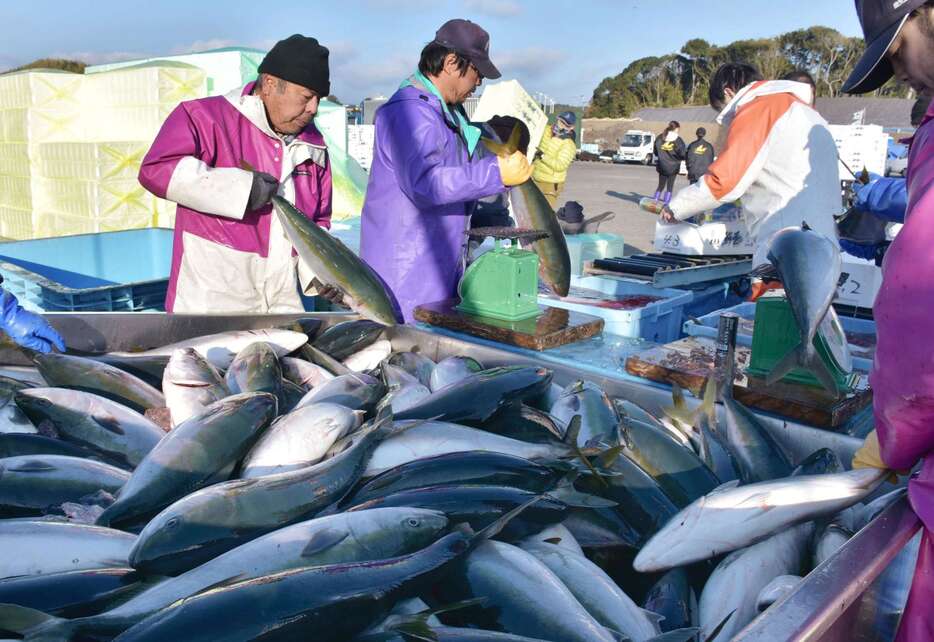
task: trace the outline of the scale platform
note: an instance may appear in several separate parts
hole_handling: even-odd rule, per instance
[[[457,309],[460,299],[455,298],[443,301],[421,305],[416,308],[414,316],[419,321],[458,332],[528,349],[540,351],[573,343],[601,334],[605,325],[602,318],[560,308],[541,305],[542,314],[534,318],[516,321],[508,321],[468,314]]]
[[[752,270],[752,259],[748,255],[728,256],[686,256],[663,253],[648,253],[615,258],[597,259],[584,265],[584,272],[589,275],[614,276],[633,278],[650,282],[656,287],[661,288],[675,287],[745,276]]]

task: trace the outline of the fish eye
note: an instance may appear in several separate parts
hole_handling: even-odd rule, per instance
[[[407,525],[413,528],[417,527],[421,524],[420,520],[419,520],[415,518],[409,518],[405,521]]]
[[[181,521],[179,517],[174,517],[169,520],[168,520],[166,524],[166,528],[173,529],[175,528],[179,525]]]

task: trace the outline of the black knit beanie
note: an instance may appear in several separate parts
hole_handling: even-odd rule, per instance
[[[284,40],[277,42],[264,58],[258,69],[259,74],[265,73],[305,87],[314,91],[322,98],[330,95],[329,68],[328,62],[329,50],[313,38],[295,34]]]

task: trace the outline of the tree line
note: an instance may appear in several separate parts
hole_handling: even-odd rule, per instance
[[[688,40],[678,53],[642,58],[633,62],[618,75],[606,78],[595,88],[587,113],[588,117],[628,117],[644,107],[674,107],[708,104],[707,91],[709,78],[719,65],[728,62],[745,62],[756,66],[765,78],[778,78],[794,70],[807,70],[816,80],[818,97],[835,97],[841,95],[841,88],[865,48],[862,38],[845,36],[831,28],[815,26],[768,38],[736,41],[725,46],[716,46],[700,38]],[[871,95],[891,97],[912,97],[911,89],[891,81]]]

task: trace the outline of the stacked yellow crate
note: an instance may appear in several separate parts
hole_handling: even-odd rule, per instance
[[[16,239],[31,238],[33,234],[33,217],[35,186],[32,180],[32,163],[36,144],[41,142],[66,140],[81,136],[80,115],[80,93],[83,75],[49,70],[21,72],[0,76],[0,237]]]
[[[157,199],[143,189],[136,178],[142,158],[148,149],[149,143],[144,141],[125,142],[79,142],[44,144],[38,146],[34,166],[34,178],[37,204],[34,231],[37,236],[98,232],[148,227],[158,225]]]

